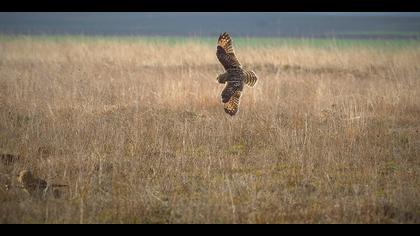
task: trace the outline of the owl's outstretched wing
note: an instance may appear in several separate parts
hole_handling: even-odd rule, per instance
[[[225,32],[220,35],[218,41],[217,50],[216,54],[218,59],[225,69],[226,70],[231,69],[229,68],[241,67],[241,65],[235,55],[232,44],[232,40],[228,33]]]
[[[231,82],[227,82],[225,87],[221,94],[222,100],[223,103],[227,103],[234,94],[238,91],[242,91],[243,87],[243,82],[239,81],[229,81]]]
[[[224,109],[226,113],[232,116],[236,114],[238,112],[239,108],[240,99],[241,95],[241,91],[237,90],[231,97],[228,102],[224,104]]]

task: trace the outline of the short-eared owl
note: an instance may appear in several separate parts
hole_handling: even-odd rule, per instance
[[[40,197],[44,195],[49,188],[49,187],[53,188],[60,187],[66,187],[69,185],[53,184],[49,184],[44,180],[40,178],[33,175],[31,171],[27,170],[22,170],[17,177],[18,177],[18,181],[22,188],[31,195]],[[53,193],[55,197],[59,197],[60,193],[57,189],[53,189]]]
[[[245,84],[252,87],[254,86],[258,79],[255,72],[242,69],[242,66],[239,62],[235,55],[232,44],[232,40],[228,33],[224,32],[219,36],[216,55],[218,59],[225,69],[226,71],[225,73],[221,74],[217,77],[218,82],[223,84],[226,83],[226,85],[221,95],[224,106],[225,112],[232,116],[238,112],[240,99],[243,89]]]

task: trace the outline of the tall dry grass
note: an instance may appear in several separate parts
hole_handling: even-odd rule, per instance
[[[22,193],[20,188],[0,189],[0,222],[5,223],[420,223],[420,134],[420,47],[395,49],[362,47],[340,48],[335,47],[319,48],[306,46],[250,47],[236,47],[237,55],[246,68],[255,70],[260,79],[255,88],[246,88],[242,98],[239,112],[234,118],[225,114],[220,99],[221,85],[216,82],[216,76],[223,71],[215,56],[215,46],[191,42],[176,44],[108,40],[42,41],[28,38],[0,41],[0,146],[2,152],[20,155],[22,160],[12,165],[0,164],[1,178],[9,178],[16,187],[15,175],[24,167],[51,182],[68,184],[61,199],[35,199]]]

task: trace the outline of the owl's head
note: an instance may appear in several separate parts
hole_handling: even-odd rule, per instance
[[[218,82],[223,84],[226,83],[228,76],[228,74],[226,73],[222,74],[221,74],[217,76],[217,80]]]

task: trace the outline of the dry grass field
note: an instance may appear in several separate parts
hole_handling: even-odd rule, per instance
[[[42,40],[35,37],[18,37],[0,40],[0,153],[15,155],[19,160],[6,161],[6,154],[0,164],[0,223],[420,223],[420,46],[388,48],[364,46],[339,47],[332,42],[324,48],[304,44],[268,46],[236,45],[236,53],[245,68],[255,70],[260,79],[254,88],[245,87],[238,114],[232,118],[224,112],[220,97],[223,85],[217,83],[216,76],[224,71],[215,56],[216,37],[213,44],[193,40],[177,43],[139,40]],[[70,185],[61,189],[62,197],[33,198],[19,187],[15,176],[24,168],[49,182]]]

